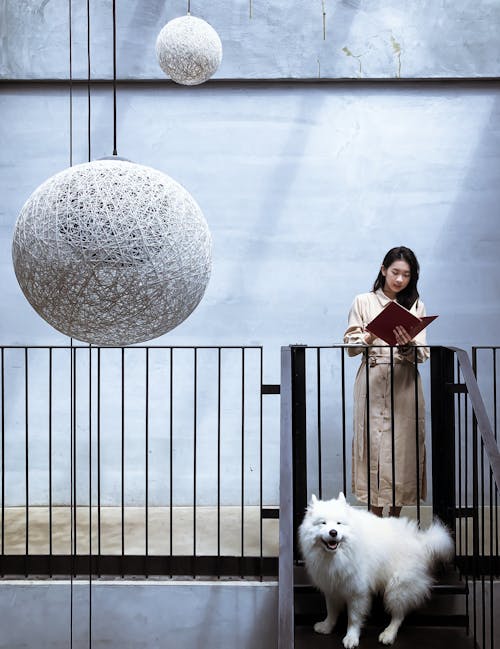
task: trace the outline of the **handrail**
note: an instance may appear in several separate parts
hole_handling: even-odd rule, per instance
[[[480,433],[489,461],[493,477],[495,481],[497,488],[500,489],[500,453],[494,436],[493,431],[477,382],[468,354],[462,349],[454,347],[446,347],[456,354],[462,373],[477,422],[477,427]]]

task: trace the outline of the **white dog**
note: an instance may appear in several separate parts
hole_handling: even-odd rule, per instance
[[[402,622],[408,612],[419,605],[429,596],[432,579],[430,573],[434,563],[451,559],[454,549],[453,541],[445,527],[436,521],[426,531],[420,531],[415,523],[403,518],[380,518],[365,510],[353,508],[347,504],[344,494],[340,493],[338,499],[322,501],[313,496],[299,530],[299,541],[306,568],[314,585],[321,590],[326,600],[327,618],[313,627],[317,633],[331,634],[341,609],[347,604],[348,622],[347,633],[343,639],[344,648],[351,649],[358,646],[361,627],[370,607],[372,594],[382,593],[385,607],[391,618],[390,625],[379,635],[379,641],[387,645],[393,643]]]

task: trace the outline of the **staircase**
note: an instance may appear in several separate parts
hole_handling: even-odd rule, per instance
[[[407,617],[399,631],[396,641],[398,649],[416,648],[443,649],[447,646],[459,649],[472,649],[474,645],[473,639],[467,634],[468,624],[467,603],[468,587],[465,581],[460,579],[457,573],[452,569],[447,572],[439,575],[433,589],[431,598],[424,606]],[[314,649],[324,647],[342,647],[342,639],[345,633],[347,621],[345,613],[340,617],[336,628],[330,637],[314,633],[313,624],[327,616],[323,596],[309,583],[304,567],[299,563],[294,569],[295,649]],[[360,649],[381,648],[377,637],[390,620],[383,608],[382,598],[375,598],[372,605],[372,611],[363,628],[360,640]]]
[[[438,576],[429,601],[407,617],[398,633],[395,645],[398,649],[414,648],[443,649],[493,649],[500,646],[498,611],[495,595],[500,596],[499,526],[500,478],[500,453],[468,355],[463,350],[439,347],[431,350],[432,483],[433,487],[432,515],[440,518],[455,534],[457,571],[453,569]],[[341,647],[346,628],[346,616],[341,616],[332,634],[327,636],[314,633],[313,624],[325,618],[326,612],[323,597],[308,581],[297,544],[297,532],[311,493],[321,493],[321,466],[328,466],[329,474],[346,480],[346,439],[343,444],[343,465],[335,467],[332,463],[341,445],[326,453],[322,446],[326,437],[322,432],[321,423],[325,417],[333,417],[331,409],[322,417],[327,392],[321,384],[321,377],[333,375],[333,370],[323,371],[320,360],[322,348],[282,347],[281,368],[279,615],[278,649],[314,649],[318,647]],[[381,648],[378,637],[389,621],[381,599],[376,597],[360,638],[360,649]],[[318,475],[308,473],[308,452],[312,449],[318,456]],[[344,395],[343,353],[342,348],[340,381]],[[338,412],[339,421],[345,421],[343,405]],[[307,413],[312,404],[315,421]]]

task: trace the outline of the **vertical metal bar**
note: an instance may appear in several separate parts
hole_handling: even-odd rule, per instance
[[[457,477],[458,505],[459,516],[458,521],[457,538],[458,554],[461,555],[463,551],[462,546],[463,527],[464,517],[462,513],[463,504],[462,471],[463,471],[462,464],[462,411],[461,409],[462,401],[459,394],[457,400],[457,417],[458,421],[457,430],[457,467],[458,473]],[[457,376],[458,374],[458,358],[457,360]]]
[[[454,356],[451,350],[441,347],[431,347],[431,414],[432,418],[433,500],[433,513],[441,519],[451,531],[455,532],[456,523],[455,516],[455,454],[455,408],[454,395],[448,388],[454,382]]]
[[[28,576],[29,537],[29,375],[28,377],[29,369],[28,347],[24,347],[25,365],[25,500],[26,504],[25,519],[25,576]]]
[[[493,355],[493,405],[494,413],[493,411],[494,423],[494,436],[496,441],[498,442],[498,418],[497,402],[498,398],[497,387],[497,348],[492,349]],[[495,488],[495,496],[494,500],[495,504],[494,510],[495,514],[495,555],[499,556],[499,545],[498,522],[498,488]]]
[[[319,498],[322,499],[323,494],[322,483],[323,485],[322,476],[322,441],[321,418],[321,350],[319,346],[316,350],[316,371],[317,393],[317,432],[318,454],[318,484]]]
[[[293,459],[293,500],[294,522],[294,558],[299,557],[299,550],[296,532],[301,523],[307,503],[307,430],[306,375],[306,348],[302,346],[291,346],[292,396],[292,437]]]
[[[1,349],[1,465],[2,469],[1,486],[2,507],[1,516],[1,576],[4,576],[5,533],[5,361],[4,346]]]
[[[52,424],[53,404],[53,352],[52,348],[49,348],[49,401],[48,405],[49,409],[48,424],[48,437],[49,447],[48,452],[49,474],[49,484],[48,488],[49,506],[49,576],[52,577],[52,566],[53,544],[53,527],[52,504],[52,489],[53,485],[52,474],[52,438],[53,428]]]
[[[391,426],[391,469],[392,473],[391,477],[392,483],[392,508],[396,507],[396,461],[395,438],[395,414],[394,409],[395,405],[394,392],[394,348],[392,345],[390,348],[390,398],[391,420],[390,424]]]
[[[221,349],[219,346],[218,351],[218,363],[217,386],[217,576],[220,580],[221,537]]]
[[[89,466],[88,470],[89,472],[88,496],[89,502],[89,564],[89,649],[92,647],[92,348],[89,344],[89,373],[88,377],[89,385],[88,422],[89,430],[88,444]]]
[[[145,369],[145,561],[144,566],[145,578],[149,577],[148,565],[149,547],[149,351],[149,347],[146,348]]]
[[[98,557],[97,562],[97,575],[101,577],[101,349],[97,347],[97,553]]]
[[[418,525],[420,525],[421,519],[421,480],[420,457],[420,438],[419,395],[419,383],[418,360],[418,348],[414,346],[414,389],[415,399],[416,443],[416,508]],[[455,462],[455,457],[453,456],[452,461]]]
[[[481,436],[480,453],[480,469],[481,491],[481,566],[481,611],[482,647],[486,647],[486,589],[484,569],[485,561],[485,493],[485,477],[484,464],[485,460],[484,453],[484,443]]]
[[[469,454],[469,441],[468,408],[468,396],[464,400],[464,442],[465,452],[464,463],[465,483],[464,487],[465,505],[466,509],[468,508],[469,498],[469,475],[470,471]],[[472,589],[473,627],[473,633],[475,639],[476,637],[476,579],[475,575],[476,565],[476,559],[473,555],[473,572],[472,577],[473,585]],[[472,489],[473,493],[473,518],[472,522],[473,532],[473,549],[475,543],[474,539],[477,517],[477,509],[474,508],[474,483],[475,479],[474,456],[475,452],[474,447],[474,439],[472,439],[472,477],[473,485]],[[469,557],[469,519],[467,515],[465,518],[465,556]],[[457,358],[457,374],[459,377],[459,363]],[[468,618],[468,632],[470,629],[470,623]],[[469,597],[466,601],[468,607],[469,601]],[[470,579],[467,574],[467,581]],[[474,420],[473,422],[473,430],[474,428]]]
[[[346,411],[345,402],[346,398],[345,379],[345,349],[343,346],[341,349],[341,392],[342,414],[342,447],[343,469],[343,493],[347,495],[347,459],[346,455],[347,451],[346,416]]]
[[[174,364],[173,348],[170,348],[169,380],[170,378],[169,387],[170,407],[169,416],[170,438],[170,451],[169,455],[170,469],[169,473],[170,481],[169,489],[170,501],[169,517],[170,551],[170,558],[169,562],[170,576],[173,577],[172,571],[173,557],[173,406],[174,408],[173,399],[173,362]]]
[[[472,569],[473,581],[473,633],[475,645],[477,640],[478,634],[477,594],[477,585],[479,570],[479,475],[478,462],[479,462],[477,421],[473,412],[472,415],[472,500],[473,518],[472,543],[473,565]],[[466,422],[468,422],[468,416],[466,411]],[[469,403],[467,399],[466,406]]]
[[[121,351],[121,575],[124,579],[124,566],[125,544],[125,350],[122,346]]]
[[[194,347],[194,370],[193,393],[193,571],[192,569],[193,577],[196,577],[196,572],[195,568],[196,564],[197,548],[197,537],[196,533],[197,529],[197,405],[197,385],[198,363],[198,349]]]
[[[263,581],[263,519],[262,515],[263,503],[263,399],[262,388],[259,391],[259,535],[260,577],[260,581]],[[259,385],[263,386],[263,348],[260,346],[260,355],[259,359],[260,363],[260,370]]]
[[[366,444],[367,466],[367,507],[369,511],[371,508],[371,465],[370,432],[370,388],[369,365],[369,348],[367,347],[363,352],[365,356],[365,369],[366,391]]]
[[[293,398],[293,377],[292,348],[283,346],[281,350],[280,427],[280,506],[279,529],[279,577],[278,606],[279,610],[278,631],[278,649],[294,649],[294,597],[293,564],[295,537],[294,531],[295,527],[294,522],[296,508],[293,501],[295,491],[293,475],[294,469],[293,427],[293,411],[294,407]]]
[[[490,636],[491,648],[493,649],[494,627],[494,612],[493,608],[494,586],[493,573],[494,575],[493,558],[493,474],[490,465],[489,476],[489,574],[490,614]]]
[[[72,401],[73,405],[72,414],[72,477],[72,515],[73,555],[72,559],[73,563],[72,575],[76,576],[77,533],[77,452],[76,448],[77,444],[77,348],[73,347],[72,352]]]
[[[244,510],[245,494],[245,349],[241,348],[242,385],[241,400],[241,564],[242,568],[241,573],[241,577],[244,578],[243,570],[244,548],[244,536],[245,514]]]
[[[75,351],[71,338],[70,359],[70,549],[71,553],[70,568],[70,649],[73,647],[73,628],[74,606],[74,596],[73,581],[76,563],[75,550],[75,536],[74,523],[75,497],[74,488],[75,478],[74,474],[75,416]]]

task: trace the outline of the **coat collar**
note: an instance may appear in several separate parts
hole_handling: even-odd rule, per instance
[[[382,288],[380,288],[375,291],[375,295],[377,298],[382,307],[385,307],[389,302],[393,301],[384,293]]]

